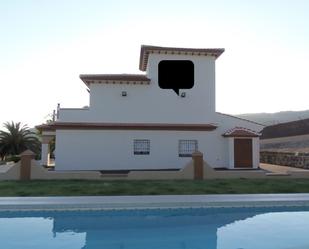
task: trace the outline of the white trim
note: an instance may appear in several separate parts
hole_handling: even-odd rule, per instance
[[[49,144],[43,143],[42,142],[41,149],[41,165],[43,165],[48,166],[50,163],[50,157],[49,148]]]
[[[253,159],[252,157],[253,164],[253,168],[257,168],[259,167],[260,159],[260,141],[259,137],[256,137],[252,138],[252,147]]]
[[[228,151],[229,161],[228,159],[229,163],[228,168],[230,169],[234,169],[234,162],[235,164],[234,157],[234,138],[232,137],[228,137]]]
[[[52,210],[97,210],[120,209],[140,209],[163,208],[207,208],[230,207],[257,207],[302,206],[309,206],[309,194],[226,194],[221,195],[169,195],[147,196],[102,196],[98,197],[94,196],[62,197],[0,197],[0,211],[20,211],[24,210],[33,211],[41,210],[45,211]]]

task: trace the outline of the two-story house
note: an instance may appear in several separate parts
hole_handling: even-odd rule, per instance
[[[38,126],[42,131],[43,136],[42,147],[42,164],[49,164],[48,143],[52,137],[56,136],[55,165],[55,170],[152,170],[179,169],[185,166],[191,159],[192,152],[199,151],[204,154],[204,159],[211,166],[215,168],[257,168],[259,164],[259,133],[264,126],[253,122],[228,115],[216,112],[215,99],[215,61],[223,53],[225,49],[201,49],[160,47],[143,45],[141,48],[139,69],[146,74],[93,74],[79,76],[89,89],[90,95],[90,103],[88,108],[76,109],[59,108],[58,113],[58,118],[54,123]],[[182,62],[189,63],[189,86],[181,84],[183,74],[187,69]],[[165,76],[163,80],[159,72],[164,69]],[[177,81],[181,83],[178,87]]]

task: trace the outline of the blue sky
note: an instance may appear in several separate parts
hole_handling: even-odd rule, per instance
[[[0,122],[12,120],[25,122],[31,126],[42,122],[47,115],[60,103],[62,107],[81,107],[88,104],[88,94],[78,76],[82,73],[139,73],[138,68],[140,44],[182,47],[194,47],[207,48],[222,47],[227,50],[217,61],[216,77],[217,89],[217,110],[225,113],[272,112],[288,110],[309,110],[307,98],[309,78],[308,74],[309,56],[309,1],[277,1],[273,0],[249,1],[195,1],[64,1],[23,1],[1,0],[0,5],[0,22],[1,38],[0,42],[1,105]]]

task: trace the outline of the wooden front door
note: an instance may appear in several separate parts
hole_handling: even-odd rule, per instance
[[[252,162],[252,139],[234,139],[234,166],[235,168],[239,167],[244,168],[251,168],[253,167]]]

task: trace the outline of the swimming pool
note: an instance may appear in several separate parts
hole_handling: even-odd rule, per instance
[[[1,248],[12,249],[60,248],[73,249],[81,248],[86,249],[167,249],[263,249],[309,248],[308,232],[309,228],[309,207],[266,207],[208,208],[190,208],[119,210],[89,211],[4,211],[0,212],[0,238]]]

